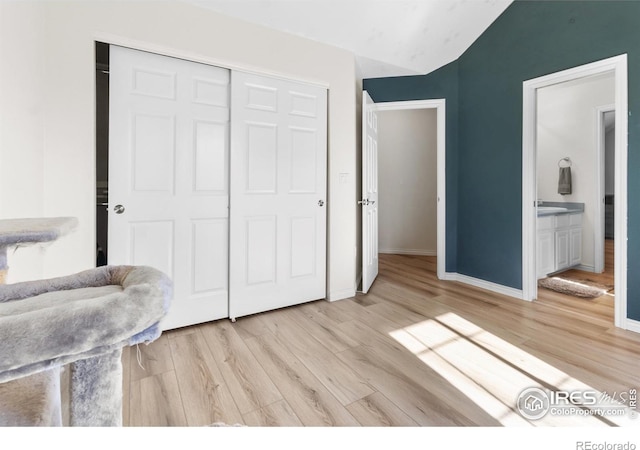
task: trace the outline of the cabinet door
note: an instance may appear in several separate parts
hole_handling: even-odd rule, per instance
[[[574,228],[570,230],[570,250],[569,255],[570,259],[569,264],[573,266],[581,264],[582,252],[582,228]]]
[[[560,270],[569,267],[569,256],[570,258],[569,249],[569,230],[565,229],[566,230],[559,230],[555,232],[555,270]]]
[[[538,232],[537,249],[537,269],[538,279],[543,278],[548,274],[554,271],[555,265],[555,238],[553,230],[544,230]]]

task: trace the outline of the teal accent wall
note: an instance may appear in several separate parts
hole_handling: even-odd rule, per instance
[[[516,0],[473,44],[457,61],[457,71],[447,69],[450,65],[424,76],[364,80],[364,87],[376,102],[409,99],[447,98],[447,108],[457,101],[457,122],[448,127],[447,132],[457,134],[457,140],[447,145],[447,169],[447,203],[455,204],[455,211],[447,211],[447,222],[451,213],[455,224],[455,257],[450,265],[447,251],[448,270],[518,289],[522,289],[522,174],[522,82],[536,77],[626,53],[628,58],[629,100],[628,155],[628,317],[640,321],[640,277],[634,275],[640,272],[640,203],[635,201],[640,193],[640,177],[634,175],[640,171],[640,123],[633,114],[640,109],[640,90],[636,80],[640,80],[640,1],[524,1]],[[456,185],[450,189],[449,179]]]

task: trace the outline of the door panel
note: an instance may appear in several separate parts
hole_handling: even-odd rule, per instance
[[[582,228],[576,228],[574,229],[570,229],[570,259],[569,264],[570,266],[579,265],[582,259]]]
[[[291,241],[289,247],[291,250],[291,269],[290,278],[309,276],[315,275],[317,255],[315,243],[317,239],[316,232],[316,225],[314,217],[291,217]]]
[[[174,187],[175,133],[175,115],[164,116],[141,113],[133,113],[132,127],[133,143],[131,150],[133,154],[133,192],[147,191],[172,193]],[[148,170],[149,167],[155,167],[155,171]]]
[[[257,123],[247,122],[245,126],[248,133],[246,145],[246,159],[244,159],[245,170],[246,188],[246,193],[263,194],[273,194],[277,193],[277,134],[278,132],[277,125],[272,123]]]
[[[317,137],[315,129],[306,129],[290,127],[291,139],[291,147],[290,162],[286,169],[290,169],[290,174],[289,193],[293,194],[297,193],[304,194],[302,193],[314,194],[316,191],[316,175],[319,169],[317,166],[318,160],[315,158]]]
[[[555,232],[555,237],[556,241],[555,250],[556,265],[555,269],[558,270],[563,269],[569,266],[569,246],[570,242],[569,237],[569,230],[561,230]]]
[[[194,191],[205,193],[218,193],[225,195],[227,191],[228,182],[227,178],[228,170],[227,150],[228,146],[228,126],[226,122],[200,121],[195,121],[195,128],[194,176]]]
[[[277,215],[265,217],[245,217],[246,235],[246,284],[252,286],[267,284],[273,284],[276,282],[277,264],[276,254],[277,242]]]
[[[538,267],[537,270],[539,279],[548,276],[546,275],[555,271],[555,232],[552,230],[544,230],[542,231],[538,231],[537,238],[537,263]]]
[[[377,137],[377,115],[373,108],[374,102],[366,91],[363,91],[363,115],[362,126],[363,130],[362,173],[362,198],[360,202],[362,209],[362,243],[363,253],[362,292],[367,293],[378,273],[378,160]]]
[[[228,220],[224,219],[208,219],[192,221],[192,232],[191,236],[192,250],[192,293],[201,294],[214,291],[225,292],[227,287],[227,273],[228,257],[227,253],[228,237]]]
[[[232,318],[318,299],[324,298],[326,293],[326,90],[290,81],[248,74],[234,71],[232,75],[232,124],[230,246],[230,317]]]
[[[174,276],[173,249],[175,240],[174,225],[173,221],[161,220],[156,221],[136,222],[129,223],[129,239],[131,244],[130,251],[130,264],[137,265],[144,265],[153,266],[160,270],[171,278]],[[168,245],[157,245],[158,242],[166,243]]]
[[[109,264],[147,265],[155,267],[169,275],[174,282],[174,294],[170,310],[162,325],[164,330],[221,318],[228,317],[228,246],[229,70],[115,46],[110,47],[109,212]],[[124,212],[115,214],[114,205],[123,205]]]

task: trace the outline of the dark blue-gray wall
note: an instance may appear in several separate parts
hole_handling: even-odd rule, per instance
[[[365,80],[363,86],[376,102],[439,98],[447,98],[447,270],[456,272],[518,289],[522,289],[522,83],[532,78],[625,53],[628,57],[629,101],[628,172],[628,317],[640,321],[640,277],[633,276],[640,268],[640,204],[635,201],[640,191],[640,177],[633,176],[640,168],[640,124],[633,113],[640,110],[640,90],[636,82],[640,77],[640,1],[520,1],[516,0],[474,43],[457,61],[427,75]]]

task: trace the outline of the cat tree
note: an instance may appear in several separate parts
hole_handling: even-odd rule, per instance
[[[171,282],[165,274],[151,267],[137,266],[105,266],[62,277],[4,285],[8,269],[7,254],[11,248],[55,241],[76,227],[78,222],[74,218],[0,219],[0,426],[62,426],[61,370],[67,366],[71,373],[69,387],[69,424],[73,426],[122,426],[122,347],[155,341],[161,334],[159,322],[168,310],[172,287]]]

